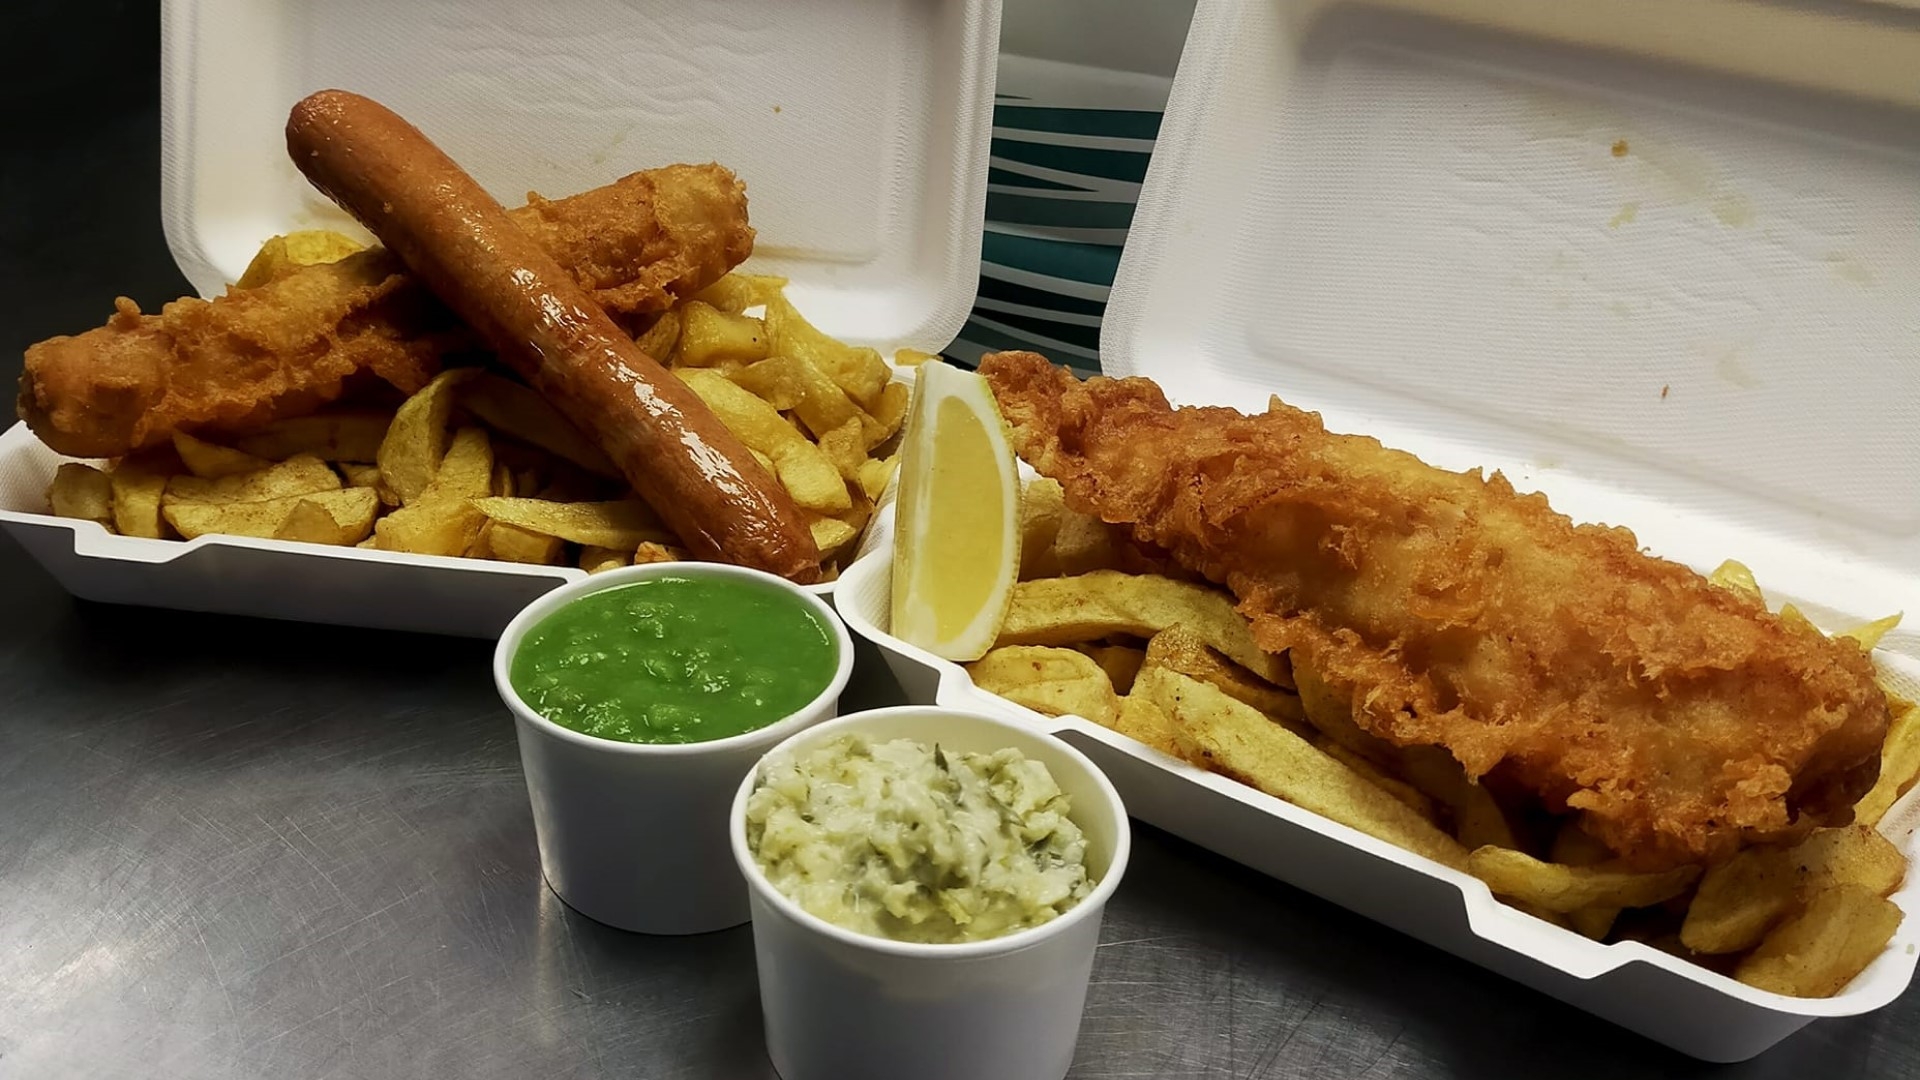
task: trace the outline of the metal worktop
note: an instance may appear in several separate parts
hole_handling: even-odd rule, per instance
[[[511,722],[490,688],[488,643],[97,606],[69,599],[9,540],[0,541],[0,1077],[174,1078],[491,1077],[765,1077],[749,930],[658,940],[612,931],[568,911],[541,883]],[[1109,906],[1074,1073],[1077,1077],[1727,1077],[1893,1077],[1920,1072],[1920,995],[1864,1018],[1819,1023],[1747,1066],[1705,1067],[1142,825],[1129,875]],[[157,221],[157,29],[152,4],[75,2],[4,16],[76,51],[70,85],[28,86],[9,73],[8,115],[32,119],[8,146],[0,180],[0,379],[10,386],[29,341],[99,323],[117,292],[153,306],[187,289],[169,262]],[[846,705],[891,704],[898,691],[868,652]]]

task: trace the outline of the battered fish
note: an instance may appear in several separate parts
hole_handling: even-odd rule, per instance
[[[114,457],[168,440],[175,431],[217,436],[312,410],[341,396],[353,376],[365,371],[409,393],[426,384],[449,354],[478,347],[471,334],[385,251],[376,248],[330,264],[297,268],[255,288],[231,290],[214,300],[181,299],[148,316],[123,296],[107,325],[76,336],[55,337],[27,349],[17,412],[49,448],[76,457]],[[743,184],[725,167],[680,165],[632,174],[612,184],[553,202],[531,195],[529,205],[511,212],[513,221],[559,262],[615,320],[630,330],[724,275],[752,252]]]
[[[1149,380],[1078,379],[1033,353],[988,356],[980,365],[1011,425],[1019,455],[1064,486],[1068,505],[1120,525],[1235,593],[1259,643],[1352,695],[1358,724],[1395,744],[1444,746],[1476,778],[1493,773],[1536,794],[1550,810],[1578,812],[1586,829],[1634,866],[1651,869],[1723,858],[1744,841],[1785,836],[1815,824],[1841,824],[1876,779],[1889,710],[1868,656],[1857,644],[1791,623],[1680,565],[1644,555],[1627,529],[1574,524],[1538,495],[1518,495],[1501,476],[1444,472],[1370,438],[1329,434],[1316,416],[1273,400],[1266,414],[1249,416],[1224,408],[1173,408]]]

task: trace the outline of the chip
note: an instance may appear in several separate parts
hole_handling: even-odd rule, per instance
[[[1151,575],[1133,575],[1110,571],[1098,571],[1073,577],[1022,582],[1016,584],[998,644],[1070,645],[1125,634],[1146,639],[1172,626],[1182,625],[1219,652],[1278,686],[1291,682],[1284,659],[1262,651],[1254,642],[1246,620],[1235,611],[1232,599],[1209,587]]]
[[[184,433],[177,432],[172,435],[172,444],[184,467],[196,477],[211,479],[262,469],[272,464],[270,460],[204,441]]]
[[[451,438],[449,427],[456,399],[455,391],[479,374],[474,368],[444,370],[399,407],[374,456],[386,485],[405,505],[419,498],[434,480]]]
[[[311,455],[299,455],[262,469],[210,479],[183,475],[172,477],[166,485],[163,504],[195,502],[223,504],[263,501],[338,489],[342,486],[340,478],[323,460]]]
[[[311,530],[307,535],[321,537],[313,542],[348,544],[365,538],[365,531],[357,529],[359,521],[372,522],[378,499],[366,488],[341,489],[337,488],[254,501],[233,502],[164,501],[162,514],[181,536],[190,539],[211,533],[272,539],[279,538],[304,539],[308,536],[283,537],[281,533],[289,519],[303,503],[316,505],[330,520],[331,529],[322,525],[313,511],[303,511],[295,530]],[[350,535],[352,539],[329,539]]]
[[[746,315],[724,312],[697,299],[680,306],[681,328],[671,361],[674,366],[706,367],[725,361],[749,363],[766,358],[769,353],[771,340],[763,320]]]
[[[643,542],[675,543],[676,539],[644,502],[634,499],[605,502],[560,503],[541,499],[489,497],[473,500],[473,505],[489,519],[580,544],[626,551],[634,550]]]
[[[632,553],[625,551],[588,545],[583,547],[577,564],[590,574],[627,565],[632,562]]]
[[[589,440],[537,391],[499,376],[484,373],[472,376],[458,388],[457,403],[491,429],[543,450],[597,475],[620,479],[620,471],[599,447]]]
[[[1776,927],[1734,970],[1735,979],[1759,989],[1796,997],[1827,997],[1839,992],[1882,953],[1901,923],[1902,913],[1898,907],[1865,886],[1842,884],[1815,894],[1802,912]]]
[[[1898,848],[1868,825],[1816,830],[1794,848],[1749,847],[1710,869],[1701,882],[1680,931],[1681,941],[1696,952],[1713,954],[1743,951],[1758,944],[1769,928],[1815,892],[1843,884],[1866,887],[1883,896],[1892,893],[1904,878],[1907,863]]]
[[[1464,848],[1413,809],[1351,769],[1324,754],[1300,736],[1212,686],[1170,670],[1143,670],[1134,694],[1145,694],[1174,724],[1183,751],[1182,756],[1302,808],[1455,869],[1464,869],[1468,858]]]
[[[360,411],[341,411],[274,421],[256,432],[234,439],[234,446],[241,451],[259,458],[278,461],[301,455],[310,455],[326,461],[372,462],[378,460],[377,455],[394,417],[385,413]]]
[[[1108,675],[1090,656],[1072,649],[1037,646],[1010,646],[992,650],[966,667],[977,686],[1046,715],[1055,716],[1073,714],[1111,728],[1119,713],[1119,701]]]
[[[111,479],[107,474],[89,465],[69,462],[60,465],[56,471],[48,495],[51,512],[57,516],[94,521],[111,529],[113,520]]]
[[[1472,850],[1465,868],[1498,895],[1514,898],[1559,914],[1601,906],[1617,908],[1642,907],[1657,904],[1681,894],[1699,877],[1699,867],[1685,866],[1656,873],[1640,873],[1593,866],[1576,867],[1541,861],[1515,849],[1487,846]]]
[[[775,294],[765,301],[766,329],[772,340],[771,354],[798,361],[823,373],[855,404],[868,409],[876,407],[891,375],[883,359],[872,349],[850,347],[821,332],[805,319],[783,295]],[[816,426],[807,421],[817,434],[839,425]]]
[[[1912,702],[1889,695],[1891,719],[1882,751],[1880,773],[1875,785],[1855,806],[1855,822],[1868,825],[1877,825],[1896,802],[1912,789],[1920,778],[1920,709]]]

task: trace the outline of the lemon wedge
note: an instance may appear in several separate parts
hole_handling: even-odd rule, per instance
[[[919,366],[913,403],[903,436],[892,585],[892,632],[899,638],[945,659],[965,661],[978,659],[992,647],[1005,616],[1018,572],[1018,475],[1006,425],[987,383],[979,376],[936,361]]]

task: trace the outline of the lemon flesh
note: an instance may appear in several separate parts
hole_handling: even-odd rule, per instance
[[[892,595],[892,633],[899,638],[946,660],[976,660],[992,647],[1004,618],[1018,570],[1018,476],[1006,426],[988,386],[978,375],[936,362],[920,367],[915,398],[903,440]]]

